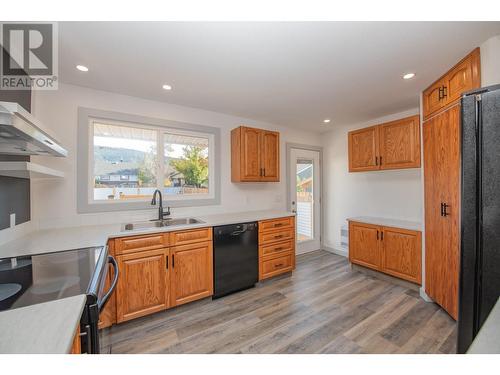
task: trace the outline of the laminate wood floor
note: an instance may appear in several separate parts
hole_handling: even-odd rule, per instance
[[[297,257],[297,270],[291,275],[286,275],[260,283],[254,288],[216,300],[206,299],[111,327],[101,333],[102,352],[107,353],[455,353],[456,323],[437,305],[423,301],[416,292],[351,269],[346,258],[322,250]]]

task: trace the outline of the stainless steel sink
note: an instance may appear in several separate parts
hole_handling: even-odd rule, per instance
[[[129,231],[145,229],[151,229],[165,227],[182,225],[199,224],[204,223],[203,221],[195,218],[178,218],[174,219],[157,220],[137,222],[124,224],[122,227],[122,231]]]

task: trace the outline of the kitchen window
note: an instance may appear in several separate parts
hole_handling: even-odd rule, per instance
[[[190,124],[167,121],[158,124],[159,120],[87,109],[80,109],[79,135],[86,131],[86,145],[79,145],[78,162],[78,212],[93,212],[151,208],[150,203],[154,190],[159,189],[162,193],[165,206],[192,206],[218,203],[220,199],[218,166],[216,162],[219,157],[217,150],[219,139],[219,129]],[[84,188],[80,170],[87,170]],[[83,191],[86,199],[80,198]]]

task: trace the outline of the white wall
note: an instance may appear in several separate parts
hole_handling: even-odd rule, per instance
[[[248,210],[271,209],[286,209],[285,142],[303,143],[317,146],[321,143],[319,134],[291,129],[228,115],[192,108],[158,102],[70,85],[60,84],[59,90],[52,92],[35,92],[33,102],[33,113],[55,136],[69,151],[69,156],[64,159],[34,156],[33,160],[64,171],[66,175],[65,180],[34,181],[32,185],[32,218],[39,223],[40,228],[58,226],[107,223],[149,219],[154,217],[157,210],[133,211],[114,213],[78,214],[76,206],[76,163],[77,135],[77,108],[80,106],[185,122],[212,126],[221,128],[221,205],[185,208],[176,208],[172,210],[174,215],[191,215]],[[235,184],[230,182],[230,130],[242,124],[281,131],[281,183],[255,183]]]
[[[491,38],[486,41],[480,46],[481,62],[481,86],[487,86],[495,84],[500,84],[500,34]]]
[[[365,127],[417,114],[420,110],[414,109],[371,120],[365,123],[349,125],[335,125],[332,130],[322,135],[324,164],[323,168],[324,178],[324,246],[338,250],[340,246],[340,229],[346,222],[346,218],[354,216],[374,216],[422,222],[422,169],[413,169],[348,173],[348,131]]]

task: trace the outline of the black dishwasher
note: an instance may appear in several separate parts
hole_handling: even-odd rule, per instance
[[[255,221],[248,223],[244,223],[214,227],[214,293],[213,298],[219,298],[234,292],[253,287],[258,280],[258,225]]]

